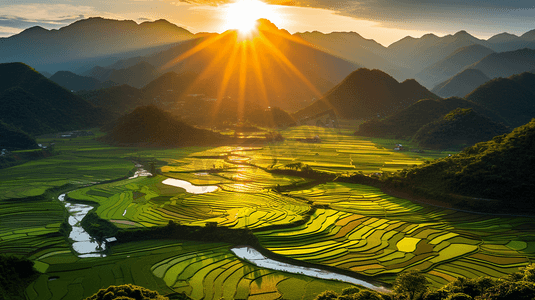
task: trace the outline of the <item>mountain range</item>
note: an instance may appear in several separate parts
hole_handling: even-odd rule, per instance
[[[15,73],[28,73],[22,77],[34,77],[35,85],[7,84],[0,92],[0,98],[4,103],[2,121],[32,135],[100,123],[116,114],[129,113],[139,105],[155,104],[192,123],[203,124],[253,120],[270,125],[280,123],[289,124],[333,110],[342,118],[370,120],[359,127],[359,134],[379,136],[387,134],[397,137],[412,138],[422,127],[440,120],[456,109],[473,109],[467,116],[482,116],[511,127],[523,125],[535,115],[535,109],[531,102],[535,94],[533,73],[521,73],[535,68],[535,30],[519,36],[502,33],[486,40],[477,38],[464,31],[440,37],[429,33],[419,38],[406,37],[386,47],[371,39],[366,39],[354,32],[335,32],[328,34],[313,32],[291,34],[266,20],[258,20],[254,37],[242,39],[237,31],[229,31],[219,34],[193,34],[164,20],[141,23],[90,17],[54,31],[35,27],[8,38],[0,39],[0,60],[10,60],[19,58],[33,61],[36,65],[54,68],[70,64],[77,72],[59,71],[49,77],[56,85],[41,75],[22,64],[3,64],[1,72],[9,74],[8,66],[19,66]],[[60,112],[64,117],[42,118],[33,109],[51,116]],[[65,99],[70,99],[76,108],[68,114]],[[3,74],[7,83],[17,77]],[[84,106],[89,116],[77,111]],[[431,92],[423,86],[434,87]],[[412,76],[417,79],[398,79]],[[14,115],[26,116],[19,120]],[[68,90],[78,92],[74,96]]]
[[[169,71],[180,73],[177,68],[166,70],[159,70],[171,58],[158,55],[160,59],[151,56],[173,47],[175,50],[165,53],[173,59],[206,40],[221,37],[221,34],[194,34],[165,20],[137,24],[133,21],[122,21],[99,18],[90,18],[75,22],[58,30],[47,30],[40,27],[33,27],[7,38],[0,38],[0,62],[11,62],[20,61],[30,65],[41,71],[52,73],[61,70],[70,70],[85,76],[92,76],[85,72],[96,66],[103,67],[109,71],[124,69],[145,61],[160,71],[159,75]],[[419,38],[406,37],[386,47],[371,39],[367,39],[354,32],[336,32],[325,34],[317,31],[292,34],[285,33],[286,37],[299,44],[308,46],[350,62],[359,67],[383,70],[399,81],[414,78],[429,89],[469,67],[482,70],[489,78],[505,77],[534,69],[533,63],[529,58],[526,65],[523,61],[518,67],[508,68],[509,62],[513,64],[517,57],[530,56],[532,53],[513,53],[519,49],[535,49],[535,29],[520,36],[504,33],[500,33],[486,40],[477,38],[464,31],[440,37],[433,34],[427,34]],[[513,52],[507,55],[492,57],[478,66],[471,66],[491,54],[498,54],[502,52]],[[498,64],[504,59],[510,61],[505,64]],[[176,47],[185,41],[189,41],[181,47]],[[334,85],[340,81],[328,80]],[[279,37],[284,30],[277,30]],[[205,64],[196,69],[204,69]],[[125,81],[117,83],[133,84]],[[281,46],[278,42],[273,45]]]
[[[76,62],[76,64],[102,61],[109,62],[115,61],[120,57],[129,57],[147,54],[164,49],[166,45],[174,44],[195,37],[192,33],[165,20],[160,20],[152,22],[144,22],[140,24],[130,20],[120,21],[97,17],[80,20],[59,29],[48,30],[38,26],[29,28],[18,34],[5,38],[0,38],[0,63],[7,62],[23,62],[39,70],[51,72],[73,68],[71,65]]]
[[[343,118],[352,119],[367,119],[389,115],[405,108],[421,99],[428,98],[440,98],[413,80],[406,80],[401,83],[397,81],[392,77],[384,72],[376,69],[372,70],[361,68],[352,73],[336,86],[319,99],[305,108],[298,111],[294,114],[294,119],[301,119],[314,116],[330,109],[334,109],[337,114]]]
[[[482,71],[475,69],[465,69],[465,70],[457,74],[445,81],[435,86],[431,91],[436,94],[442,97],[463,97],[471,92],[481,85],[485,83],[490,80]]]
[[[173,72],[188,82],[187,88],[181,89],[182,94],[204,94],[213,98],[229,97],[248,103],[261,103],[263,107],[276,106],[291,110],[296,110],[304,106],[313,98],[318,98],[361,65],[356,64],[321,51],[283,31],[267,20],[259,20],[257,24],[257,38],[241,41],[237,31],[230,31],[217,35],[209,35],[186,41],[160,53],[121,60],[107,68],[97,67],[84,74],[88,76],[97,77],[101,81],[108,80],[140,87],[142,85],[114,78],[110,69],[132,68],[140,65],[151,66],[161,74]]]
[[[119,118],[113,124],[108,125],[109,129],[106,135],[100,138],[103,141],[111,144],[124,146],[163,147],[193,146],[210,145],[229,140],[229,138],[208,130],[199,129],[184,123],[174,117],[170,114],[154,106],[139,106],[131,112]]]
[[[32,135],[85,128],[100,125],[114,117],[114,115],[100,108],[94,106],[43,76],[27,65],[20,63],[6,63],[0,65],[0,120],[7,124],[20,129],[27,133]]]
[[[442,122],[447,114],[456,109],[471,109],[473,118],[477,117],[479,121],[471,123],[463,121],[463,125],[458,125],[466,133],[465,138],[473,143],[488,140],[488,134],[483,134],[478,138],[469,138],[471,132],[482,132],[481,128],[487,126],[493,132],[498,133],[505,126],[512,128],[528,123],[535,115],[535,87],[535,74],[526,72],[521,74],[503,78],[493,79],[480,86],[463,98],[453,97],[445,99],[434,100],[430,99],[418,101],[405,109],[381,119],[374,119],[361,124],[355,134],[364,136],[385,137],[392,137],[406,139],[413,139],[419,130],[425,131],[424,127],[434,122]],[[481,121],[483,116],[496,123],[502,123],[502,125],[491,124],[487,121]],[[453,138],[449,137],[440,143],[445,144]],[[460,122],[459,118],[454,118]]]

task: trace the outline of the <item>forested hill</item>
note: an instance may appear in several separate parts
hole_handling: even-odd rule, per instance
[[[222,135],[208,130],[199,129],[191,126],[178,120],[174,117],[153,105],[137,107],[134,111],[118,119],[109,131],[107,135],[101,138],[105,142],[116,145],[125,146],[169,147],[211,145],[219,143],[226,140]]]
[[[45,133],[85,128],[102,124],[114,117],[111,113],[96,107],[43,76],[27,65],[19,63],[0,64],[0,120],[33,135],[37,135]]]
[[[318,114],[333,108],[341,117],[351,119],[366,119],[393,114],[407,107],[421,99],[436,99],[440,98],[429,91],[414,80],[406,80],[401,83],[395,80],[394,78],[380,70],[371,70],[364,68],[360,68],[349,75],[340,83],[329,91],[320,99],[314,102],[310,105],[294,114],[295,118],[300,119]]]
[[[485,141],[491,139],[495,136],[504,134],[509,132],[508,128],[502,124],[494,121],[470,108],[457,108],[447,114],[443,117],[420,128],[413,138],[421,147],[435,149],[446,149],[458,146],[474,145],[478,142]]]
[[[514,129],[511,133],[494,137],[491,141],[483,142],[467,148],[458,154],[421,165],[398,173],[398,177],[405,186],[427,192],[429,194],[446,194],[450,193],[474,197],[503,200],[507,200],[507,206],[511,209],[533,209],[533,196],[535,192],[535,174],[531,168],[535,163],[535,118],[530,123]]]

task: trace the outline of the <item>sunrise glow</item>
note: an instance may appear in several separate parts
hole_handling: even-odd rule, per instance
[[[251,31],[256,27],[256,20],[263,18],[267,19],[276,24],[280,21],[280,17],[277,11],[276,6],[270,5],[258,0],[239,0],[236,2],[226,5],[225,10],[225,15],[226,23],[224,27],[227,29],[237,29],[240,33],[245,34],[251,33]]]

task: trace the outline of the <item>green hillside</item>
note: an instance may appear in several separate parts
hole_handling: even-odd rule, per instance
[[[458,154],[421,165],[399,173],[404,183],[410,186],[430,192],[437,195],[443,193],[451,193],[469,196],[493,199],[506,200],[509,208],[514,209],[515,207],[532,208],[533,194],[535,190],[535,175],[529,166],[535,165],[535,118],[531,122],[515,129],[509,134],[497,136],[486,142],[482,142],[467,148]]]
[[[486,107],[502,116],[510,126],[516,127],[524,124],[530,121],[535,115],[535,102],[533,101],[535,94],[532,87],[535,86],[535,76],[530,73],[524,73],[519,75],[513,76],[506,78],[498,78],[490,81],[482,85],[466,96],[467,99]]]
[[[35,140],[30,136],[26,133],[19,129],[0,121],[0,149],[14,150],[19,149],[26,149],[37,148],[37,144]]]
[[[438,120],[454,109],[459,108],[470,108],[479,113],[497,121],[503,120],[495,113],[471,101],[456,97],[452,97],[446,99],[436,100],[430,99],[420,100],[407,108],[385,118],[381,119],[374,119],[361,124],[355,133],[356,135],[374,137],[392,137],[400,139],[411,139],[416,133],[421,128],[425,125]],[[482,139],[478,141],[483,141],[486,139]]]
[[[112,114],[100,108],[97,108],[46,78],[27,65],[19,63],[0,64],[0,120],[19,128],[28,133],[34,135],[53,132],[77,129],[98,125],[111,118]]]
[[[438,120],[425,125],[418,130],[413,139],[422,147],[434,149],[445,149],[453,147],[462,147],[466,145],[472,145],[479,142],[491,139],[495,136],[507,133],[508,129],[502,124],[494,121],[487,117],[480,114],[469,108],[457,108]]]
[[[349,75],[339,84],[324,95],[320,100],[316,101],[307,107],[295,113],[294,116],[297,119],[313,116],[322,112],[333,109],[343,118],[354,119],[368,119],[380,116],[384,116],[392,114],[405,108],[419,100],[429,98],[435,99],[439,97],[429,91],[414,80],[406,80],[400,83],[389,75],[379,70],[371,70],[364,68],[360,68]]]
[[[102,140],[108,143],[116,145],[129,145],[155,147],[168,147],[216,144],[226,139],[219,134],[206,130],[196,128],[186,124],[178,120],[174,117],[153,105],[148,106],[140,106],[130,113],[121,117],[115,123],[106,136],[102,137]]]

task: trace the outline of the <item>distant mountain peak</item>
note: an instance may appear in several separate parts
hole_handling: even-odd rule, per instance
[[[23,35],[34,35],[43,33],[48,32],[48,30],[40,26],[35,26],[28,28],[24,30],[19,34]]]
[[[508,32],[505,32],[494,35],[486,41],[493,43],[501,43],[511,41],[513,41],[519,38],[519,37],[513,34],[507,33]]]
[[[535,29],[531,30],[527,32],[520,36],[520,38],[527,40],[535,40]]]
[[[283,29],[279,29],[276,25],[269,20],[264,18],[263,18],[256,20],[258,30],[263,31],[273,31],[282,32],[288,35],[290,35],[290,34],[287,30]]]
[[[420,38],[423,39],[438,39],[440,38],[436,35],[432,33],[429,33],[424,35]]]
[[[463,30],[459,31],[453,35],[453,37],[460,38],[469,38],[471,39],[476,38],[474,36],[470,35],[467,31]]]

